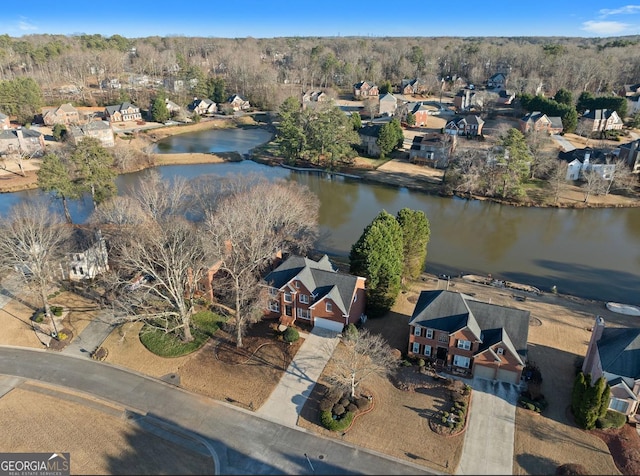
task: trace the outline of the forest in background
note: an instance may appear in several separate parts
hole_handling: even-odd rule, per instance
[[[55,35],[29,35],[17,38],[0,34],[0,80],[31,78],[41,87],[45,105],[55,105],[70,101],[77,106],[102,106],[126,100],[147,109],[165,80],[182,79],[187,86],[181,91],[165,91],[176,104],[186,105],[195,97],[209,97],[208,85],[223,80],[227,94],[241,94],[259,109],[276,110],[287,97],[300,95],[304,91],[323,88],[333,97],[352,92],[352,85],[360,81],[397,85],[404,79],[420,77],[429,84],[433,95],[443,90],[457,90],[460,84],[454,81],[459,78],[465,83],[482,85],[494,73],[500,72],[508,74],[507,88],[517,94],[535,94],[541,92],[550,97],[562,88],[572,92],[574,97],[585,91],[598,95],[618,94],[624,85],[640,83],[640,36],[605,38],[552,37],[290,37],[261,39],[253,38],[151,37],[130,39],[117,35],[109,37],[82,34],[73,36]],[[119,79],[121,89],[100,88],[102,80]],[[143,86],[138,79],[147,75],[149,83]]]

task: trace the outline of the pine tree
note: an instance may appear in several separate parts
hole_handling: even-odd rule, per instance
[[[170,113],[167,107],[165,97],[163,94],[159,94],[155,99],[152,105],[151,112],[151,116],[153,121],[163,123],[170,119]]]
[[[403,264],[403,247],[402,230],[397,220],[387,212],[383,210],[365,229],[358,241],[352,246],[350,257],[350,273],[367,278],[367,314],[372,317],[379,317],[388,311],[394,304],[400,289]]]

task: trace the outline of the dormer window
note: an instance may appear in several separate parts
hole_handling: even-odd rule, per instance
[[[284,301],[289,303],[292,302],[292,297],[291,293],[287,292],[285,292],[284,295]]]

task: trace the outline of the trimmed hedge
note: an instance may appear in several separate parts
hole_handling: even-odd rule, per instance
[[[342,431],[348,428],[351,424],[355,416],[354,412],[346,412],[342,418],[338,419],[334,419],[331,411],[323,411],[320,416],[321,422],[323,427],[332,431]]]
[[[617,429],[621,428],[625,425],[627,420],[626,416],[622,413],[615,411],[608,409],[604,417],[600,418],[596,421],[596,427],[602,429],[606,429],[613,428]]]
[[[534,411],[538,413],[542,413],[548,406],[548,402],[544,398],[537,400],[533,400],[525,396],[521,395],[518,400],[519,405],[529,410]]]
[[[283,334],[283,340],[288,343],[291,343],[295,342],[300,339],[299,333],[296,328],[291,327],[287,327]]]

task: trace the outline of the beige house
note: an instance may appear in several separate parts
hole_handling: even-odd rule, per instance
[[[43,108],[42,113],[43,121],[45,125],[50,126],[57,124],[67,125],[79,123],[81,119],[79,111],[72,104],[68,103],[55,108]]]
[[[398,108],[398,102],[395,96],[389,93],[382,95],[379,99],[379,115],[393,116]]]
[[[111,123],[116,122],[136,121],[142,119],[140,108],[128,102],[125,102],[121,104],[108,106],[105,109],[104,117]]]
[[[247,110],[250,108],[250,102],[239,95],[235,94],[230,96],[227,101],[227,105],[231,107],[231,109],[235,112]]]
[[[105,241],[100,230],[94,231],[80,227],[75,227],[68,242],[68,249],[72,250],[61,264],[62,278],[74,281],[79,281],[91,279],[109,270],[108,261],[108,254]]]
[[[0,154],[14,154],[19,153],[31,156],[38,156],[43,154],[45,150],[45,143],[43,134],[34,130],[22,128],[10,129],[0,130]]]
[[[640,423],[639,405],[640,399],[640,359],[638,355],[640,347],[640,327],[607,328],[603,317],[597,316],[593,327],[589,344],[582,368],[583,373],[591,375],[591,381],[595,382],[601,377],[605,378],[611,389],[609,408],[624,414],[635,423]]]
[[[543,131],[553,135],[563,131],[562,121],[560,117],[550,117],[538,111],[535,111],[527,114],[519,120],[519,127],[521,132],[526,133],[534,131],[539,132]]]
[[[587,110],[580,119],[581,123],[585,124],[587,129],[592,132],[602,132],[612,130],[622,130],[624,123],[615,110],[605,109],[596,109],[594,110]]]
[[[72,144],[76,144],[85,137],[93,137],[99,140],[103,147],[114,147],[115,143],[114,134],[110,124],[105,121],[93,121],[81,126],[71,126],[68,131],[69,137]]]

